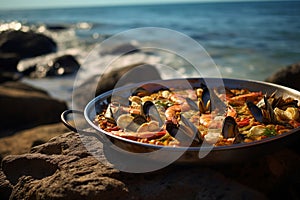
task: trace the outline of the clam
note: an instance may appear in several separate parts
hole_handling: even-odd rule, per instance
[[[121,115],[118,117],[116,121],[117,125],[118,126],[122,129],[126,129],[132,122],[134,118],[132,115],[128,114],[125,114]]]
[[[279,108],[275,108],[274,111],[275,115],[276,114],[278,122],[279,121],[286,121],[295,120],[299,120],[299,109],[294,107],[289,107],[285,110],[283,110]]]
[[[133,114],[134,113],[129,113],[118,115],[114,112],[113,105],[109,105],[109,106],[105,115],[108,119],[116,119],[117,117],[116,124],[122,129],[128,131],[133,131],[133,132],[137,131],[141,132],[143,130],[151,131],[155,129],[156,130],[160,130],[164,124],[164,122],[161,117],[154,103],[150,101],[145,101],[147,102],[142,103],[142,105],[138,105],[142,109],[138,112]],[[131,100],[138,104],[141,103],[141,102],[138,97]]]
[[[138,130],[138,129],[142,124],[147,122],[147,120],[142,116],[141,115],[133,116],[130,114],[122,114],[122,115],[118,117],[117,121],[117,125],[121,128],[127,131],[132,131],[134,132]]]

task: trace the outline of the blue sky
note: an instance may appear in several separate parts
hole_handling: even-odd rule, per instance
[[[63,7],[87,6],[94,6],[113,5],[122,5],[143,4],[167,3],[187,2],[187,1],[181,0],[106,0],[108,1],[100,0],[0,0],[0,9],[13,9],[42,8]],[[243,0],[188,0],[189,3],[190,2],[198,2],[227,1],[245,1]]]

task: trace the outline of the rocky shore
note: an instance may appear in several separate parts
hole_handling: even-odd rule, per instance
[[[25,33],[17,31],[0,33],[0,108],[1,112],[0,121],[0,157],[1,161],[0,180],[0,199],[284,199],[300,199],[300,175],[299,171],[300,163],[300,156],[299,141],[295,141],[294,145],[284,147],[275,152],[244,163],[232,165],[209,166],[189,165],[171,165],[163,169],[153,172],[138,174],[121,172],[108,163],[104,156],[99,160],[89,153],[91,150],[103,156],[102,144],[95,138],[91,136],[80,137],[77,133],[71,132],[60,123],[60,114],[67,109],[66,103],[50,96],[48,92],[19,81],[24,76],[39,78],[47,76],[59,76],[73,73],[81,67],[74,56],[68,55],[53,56],[57,46],[53,40],[44,35],[35,33]],[[287,86],[299,90],[300,62],[287,67],[269,77],[267,81]],[[121,73],[126,73],[126,69],[132,69],[133,65],[119,71],[114,71],[106,76],[105,87],[98,88],[100,93],[112,87],[116,82]],[[47,60],[41,58],[39,63],[23,60],[37,56],[47,56]],[[90,148],[88,152],[86,148],[87,144]],[[22,70],[18,69],[21,62]]]

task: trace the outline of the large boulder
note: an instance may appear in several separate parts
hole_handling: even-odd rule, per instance
[[[279,70],[266,79],[267,82],[275,83],[281,85],[289,87],[297,90],[300,91],[300,62],[288,66]]]
[[[17,70],[17,66],[21,58],[20,58],[18,54],[14,53],[6,53],[0,52],[0,73],[1,71],[8,72],[16,72]]]
[[[102,75],[98,83],[95,94],[97,96],[109,90],[111,90],[115,88],[129,84],[136,83],[161,79],[160,73],[158,71],[155,67],[155,66],[149,64],[143,63],[137,63],[135,64],[129,65],[121,68],[113,70],[107,73]]]
[[[42,34],[33,32],[31,31],[27,32],[19,31],[6,31],[1,33],[0,34],[0,52],[3,53],[13,53],[17,54],[20,58],[26,58],[33,57],[50,53],[56,51],[57,47],[56,43],[50,38]]]
[[[112,90],[118,87],[124,86],[129,84],[161,79],[160,73],[155,66],[145,63],[136,63],[122,67],[117,68],[107,72],[102,75],[96,75],[92,77],[87,80],[73,91],[74,97],[73,99],[76,104],[78,108],[83,110],[87,103],[95,97],[107,91]]]
[[[31,31],[27,32],[11,30],[0,32],[0,60],[2,61],[0,64],[0,70],[7,70],[8,67],[10,72],[16,70],[17,64],[19,60],[46,54],[56,51],[57,47],[56,43],[50,38],[42,34],[33,32]]]
[[[23,76],[21,73],[15,72],[0,72],[0,83],[6,82],[9,81],[16,81],[20,80]]]
[[[8,129],[12,130],[16,130],[24,128],[28,128],[43,124],[55,123],[60,121],[60,114],[68,108],[65,102],[52,98],[47,92],[24,83],[20,82],[5,82],[0,85],[0,108],[1,112],[0,119],[1,123],[0,126],[0,130]]]
[[[27,153],[30,151],[31,147],[39,145],[45,143],[52,138],[62,134],[68,132],[68,129],[61,123],[54,123],[56,124],[43,125],[30,129],[24,130],[17,132],[13,135],[5,137],[0,137],[0,162],[5,156],[10,155],[14,155]]]
[[[249,187],[241,184],[231,178],[244,173],[243,168],[238,169],[233,175],[224,175],[216,170],[203,166],[182,165],[176,166],[172,166],[153,172],[138,174],[121,172],[108,163],[103,156],[102,145],[98,140],[91,136],[86,136],[82,137],[77,134],[70,132],[54,138],[46,143],[31,149],[31,153],[20,155],[13,155],[5,157],[2,161],[3,178],[0,182],[0,191],[5,191],[6,198],[15,199],[147,199],[245,199],[266,199],[264,194]],[[98,160],[91,155],[90,150],[99,154]],[[271,184],[270,180],[260,180],[256,183],[260,185],[262,181],[266,181],[265,184]],[[255,176],[253,170],[249,176]],[[257,169],[259,166],[252,166]],[[86,149],[88,145],[90,151]]]
[[[17,68],[24,76],[28,76],[31,78],[41,78],[49,76],[59,76],[71,74],[75,73],[80,67],[80,65],[76,58],[72,55],[68,54],[62,55],[57,53],[57,54],[53,53],[55,54],[49,54],[46,56],[39,56],[34,58],[28,59],[23,60],[19,62]]]

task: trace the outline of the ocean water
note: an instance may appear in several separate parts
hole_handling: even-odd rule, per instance
[[[282,67],[300,61],[300,1],[275,1],[273,2],[242,2],[171,4],[128,6],[96,7],[69,8],[59,9],[21,10],[0,10],[0,31],[6,29],[10,26],[16,29],[30,29],[50,35],[58,44],[58,52],[67,52],[75,55],[83,66],[86,80],[96,73],[107,71],[106,64],[114,59],[114,55],[108,54],[95,53],[95,47],[105,41],[109,40],[116,35],[138,28],[149,27],[156,27],[171,30],[171,34],[165,33],[161,35],[153,32],[132,32],[129,38],[123,37],[115,38],[114,45],[131,44],[140,47],[151,44],[167,46],[176,51],[182,52],[193,60],[202,59],[195,47],[189,43],[177,38],[177,34],[181,34],[197,42],[210,57],[220,73],[224,77],[263,80]],[[145,62],[173,67],[177,73],[186,77],[195,76],[185,59],[173,53],[161,51],[149,52],[142,51],[135,54],[130,54],[115,62],[110,68],[123,66],[137,62]],[[70,102],[73,83],[76,75],[58,78],[48,78],[37,80],[25,79],[24,81],[46,88],[52,95]],[[67,28],[60,31],[46,30],[50,26],[62,26]],[[202,71],[209,74],[210,66],[203,65]],[[102,70],[95,71],[95,66],[100,66]],[[165,74],[170,75],[167,71]]]

